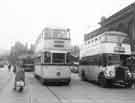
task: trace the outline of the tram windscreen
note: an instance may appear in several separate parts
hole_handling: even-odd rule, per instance
[[[65,62],[65,54],[63,53],[53,53],[53,58],[52,59],[53,63],[60,64],[64,64]]]

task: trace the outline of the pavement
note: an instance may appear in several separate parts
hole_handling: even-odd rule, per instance
[[[6,86],[9,81],[10,81],[11,73],[9,72],[7,67],[5,66],[4,68],[0,68],[0,90],[2,90],[4,86]]]
[[[129,88],[113,87],[115,88],[103,88],[97,85],[97,84],[81,81],[77,74],[72,74],[72,78],[71,82],[69,86],[50,86],[42,85],[39,81],[35,79],[32,73],[26,73],[26,86],[23,92],[21,93],[17,92],[13,90],[14,74],[13,73],[9,73],[8,70],[4,69],[2,72],[0,69],[0,79],[0,84],[4,84],[1,86],[2,91],[0,91],[0,101],[2,101],[2,103],[135,103],[135,89]]]

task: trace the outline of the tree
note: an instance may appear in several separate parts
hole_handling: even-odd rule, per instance
[[[73,46],[71,52],[72,55],[76,57],[79,57],[80,53],[80,49],[79,46]]]
[[[15,64],[16,60],[17,60],[18,56],[25,54],[27,54],[29,50],[28,51],[27,45],[22,44],[21,42],[17,41],[14,45],[13,47],[12,45],[10,52],[9,61],[13,64]]]
[[[72,62],[78,62],[79,60],[80,50],[79,46],[73,46],[71,50],[71,58]]]

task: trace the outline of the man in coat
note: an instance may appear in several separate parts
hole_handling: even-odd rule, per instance
[[[14,89],[16,89],[16,82],[19,81],[24,81],[24,85],[25,83],[25,75],[24,68],[22,68],[22,65],[20,61],[15,65],[15,70],[16,68],[15,73],[15,78],[14,85]]]

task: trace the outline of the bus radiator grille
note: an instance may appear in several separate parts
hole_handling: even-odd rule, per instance
[[[121,68],[120,68],[116,70],[116,78],[114,79],[119,80],[125,80],[125,70],[124,70]]]

